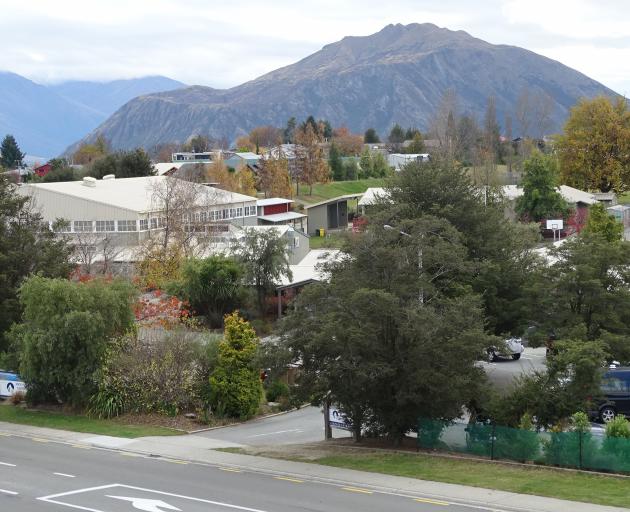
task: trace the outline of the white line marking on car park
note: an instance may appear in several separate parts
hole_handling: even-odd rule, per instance
[[[68,474],[56,472],[55,472],[52,474],[59,476],[70,478],[75,478],[75,475]]]
[[[12,467],[16,467],[16,465],[14,464],[4,462],[0,462],[0,466]]]
[[[4,493],[5,494],[14,496],[19,494],[17,492],[1,489],[0,488],[0,493]]]

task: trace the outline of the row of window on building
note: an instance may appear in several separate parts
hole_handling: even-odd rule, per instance
[[[150,229],[156,229],[163,228],[166,224],[166,218],[149,218],[151,219],[127,220],[98,220],[94,221],[86,220],[80,220],[69,222],[50,223],[50,228],[58,232],[125,232],[146,231]],[[206,211],[191,213],[187,213],[183,215],[183,221],[187,224],[195,224],[253,216],[257,216],[256,206],[241,207],[218,210]]]

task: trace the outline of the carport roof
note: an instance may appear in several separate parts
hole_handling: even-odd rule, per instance
[[[363,193],[358,193],[354,194],[348,194],[332,198],[322,201],[307,205],[303,205],[305,210],[315,207],[339,202],[346,201],[349,199],[357,199],[362,197]]]

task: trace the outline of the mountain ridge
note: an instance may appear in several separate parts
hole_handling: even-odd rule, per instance
[[[495,45],[474,37],[464,31],[454,31],[431,24],[387,25],[377,33],[367,36],[348,36],[298,61],[231,88],[223,89],[195,86],[167,92],[148,94],[126,104],[83,140],[90,141],[102,133],[116,148],[127,149],[137,146],[149,148],[161,142],[183,142],[193,135],[202,134],[232,140],[260,124],[283,126],[290,117],[304,119],[309,115],[330,120],[333,125],[345,125],[358,133],[372,126],[384,136],[394,123],[426,129],[445,91],[451,88],[457,95],[461,112],[482,118],[488,97],[494,95],[500,124],[514,107],[521,90],[526,89],[547,94],[553,98],[552,131],[558,130],[579,98],[601,95],[617,95],[614,91],[563,64],[525,49],[508,45]]]

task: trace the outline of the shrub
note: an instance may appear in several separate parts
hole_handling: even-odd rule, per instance
[[[605,433],[607,438],[619,438],[630,439],[630,423],[624,416],[618,415],[613,420],[606,424]]]
[[[211,400],[216,412],[220,415],[225,415],[233,417],[247,418],[253,416],[258,410],[262,396],[262,386],[258,369],[254,365],[257,347],[257,340],[256,333],[250,325],[236,312],[225,317],[225,332],[223,341],[219,344],[218,365],[210,377]]]
[[[19,405],[25,401],[26,394],[22,391],[16,391],[11,395],[10,400],[11,404],[15,405]]]
[[[280,398],[286,398],[288,402],[290,391],[289,386],[285,383],[281,381],[277,380],[272,380],[269,384],[265,389],[266,397],[269,402],[278,402]]]

